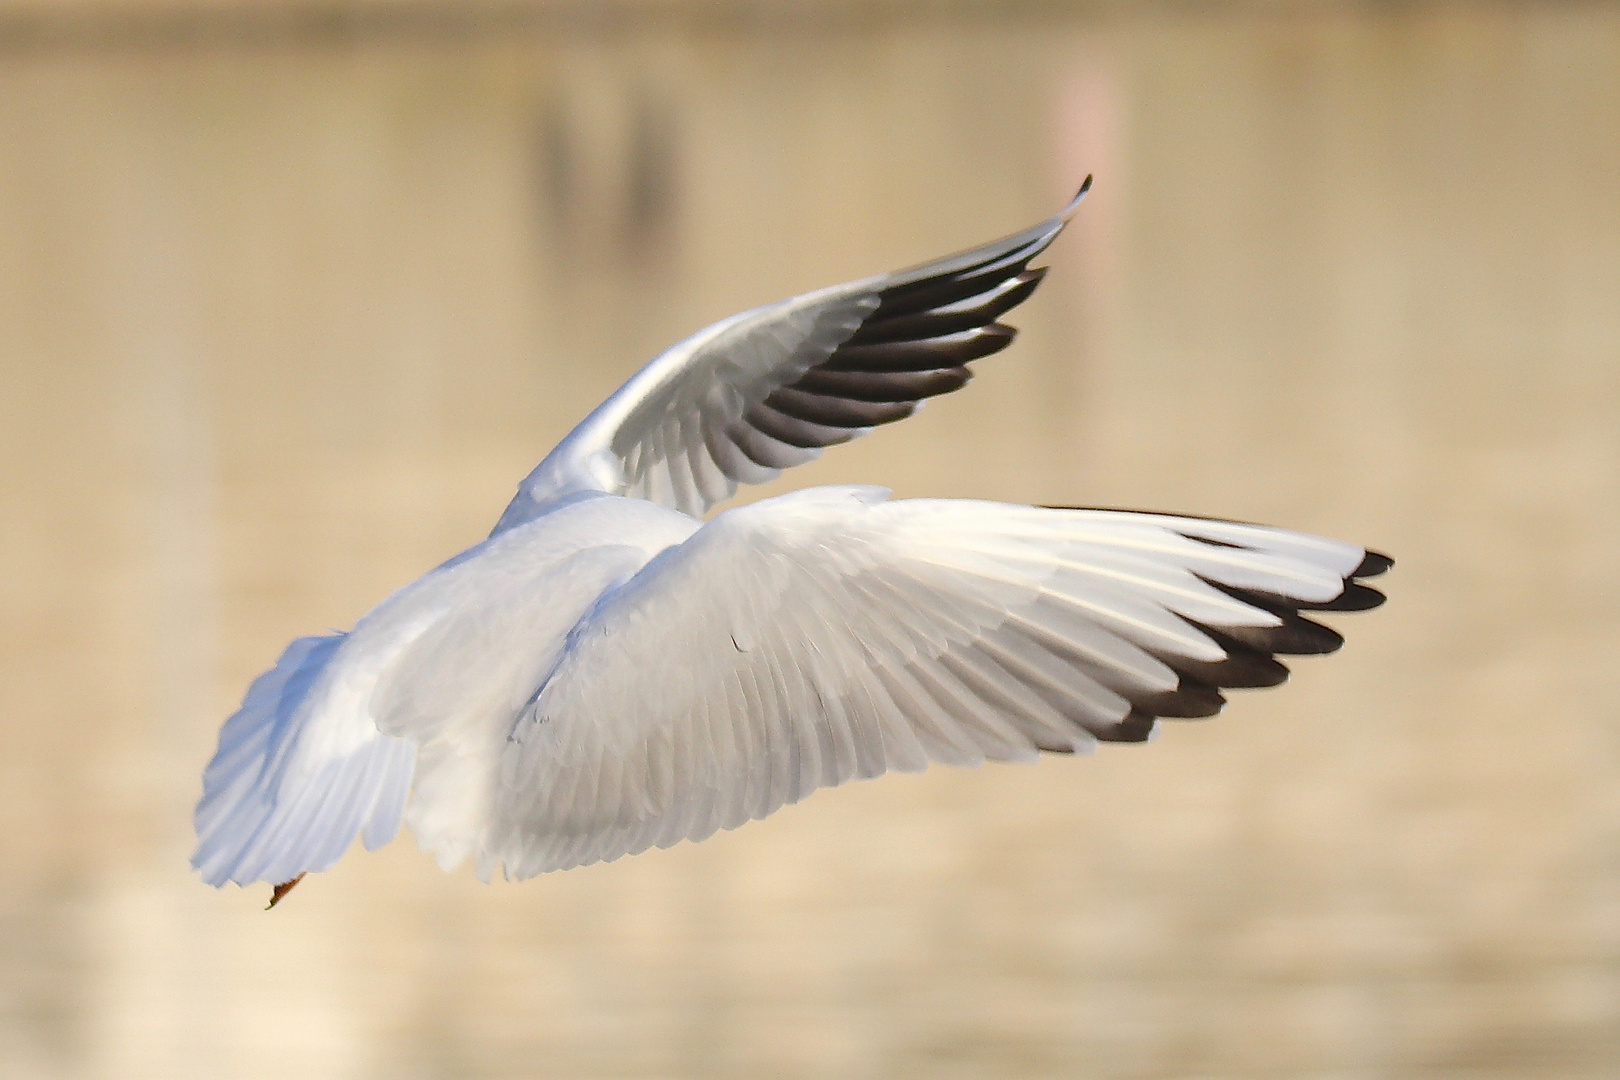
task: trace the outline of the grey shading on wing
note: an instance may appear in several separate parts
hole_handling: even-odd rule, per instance
[[[363,710],[329,710],[331,699],[350,701],[364,695],[332,693],[334,679],[341,685],[344,668],[336,660],[351,636],[339,633],[293,640],[274,667],[253,681],[239,710],[223,725],[217,750],[204,775],[204,795],[194,815],[198,844],[192,863],[207,884],[291,881],[306,871],[326,870],[348,850],[358,833],[369,851],[389,841],[397,833],[411,785],[415,750],[407,741],[380,734]]]
[[[768,815],[822,787],[936,763],[966,766],[1147,739],[1160,718],[1204,718],[1222,709],[1224,688],[1275,686],[1289,674],[1276,656],[1331,652],[1343,639],[1300,613],[1374,607],[1382,596],[1356,579],[1381,572],[1390,561],[1357,546],[1267,527],[1154,514],[1037,508],[958,500],[887,501],[879,488],[815,488],[728,511],[664,552],[607,597],[576,627],[563,656],[503,742],[491,742],[500,789],[476,840],[480,875],[520,878],[704,837]]]
[[[1045,272],[1028,266],[1060,233],[1090,186],[1089,176],[1069,206],[1038,225],[977,248],[915,267],[828,288],[732,316],[679,343],[651,362],[590,415],[530,474],[494,529],[497,533],[536,516],[548,505],[585,490],[643,498],[697,517],[734,493],[740,483],[762,483],[836,445],[910,415],[928,398],[958,389],[972,377],[966,364],[1007,347],[1016,332],[997,319],[1030,296]]]

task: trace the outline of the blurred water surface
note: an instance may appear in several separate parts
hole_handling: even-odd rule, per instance
[[[0,1075],[43,1078],[840,1077],[1596,1078],[1620,1075],[1620,737],[1613,700],[1620,616],[1620,8],[1511,5],[1228,13],[909,15],[512,27],[500,32],[88,45],[0,51],[0,562],[0,817]],[[219,721],[289,637],[350,623],[389,591],[484,535],[521,475],[570,426],[656,349],[713,319],[793,292],[916,261],[1021,227],[1054,209],[1088,170],[1098,182],[1009,352],[982,363],[973,387],[779,482],[883,481],[902,493],[1172,509],[1272,522],[1364,541],[1399,557],[1385,610],[1339,621],[1351,644],[1274,693],[1239,697],[1223,717],[1091,758],[857,783],[712,841],[507,887],[442,874],[406,838],[307,882],[271,915],[262,890],[211,892],[188,873],[189,814]]]

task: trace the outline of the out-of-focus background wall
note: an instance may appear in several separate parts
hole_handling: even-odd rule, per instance
[[[108,3],[0,2],[0,854],[0,1075],[23,1078],[1044,1077],[1500,1080],[1620,1076],[1620,278],[1620,8],[1584,4],[1116,3]],[[912,494],[1175,509],[1283,524],[1363,541],[1398,556],[1386,609],[1339,621],[1351,644],[1331,661],[1301,661],[1290,687],[1237,699],[1222,718],[1088,758],[858,783],[709,842],[507,887],[442,874],[406,838],[309,881],[269,915],[263,891],[208,891],[188,872],[189,814],[219,721],[291,636],[347,625],[390,590],[484,535],[518,480],[565,430],[660,346],[741,307],[960,248],[1046,216],[1089,170],[1098,180],[1010,352],[981,363],[974,387],[789,477],[786,484],[875,480]]]

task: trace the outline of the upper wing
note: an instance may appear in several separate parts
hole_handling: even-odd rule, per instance
[[[977,502],[926,500],[890,502],[879,488],[819,488],[728,511],[655,558],[579,622],[549,679],[485,766],[498,772],[481,835],[468,838],[486,877],[499,867],[516,879],[710,835],[795,802],[816,788],[885,772],[1084,749],[1098,740],[1144,740],[1158,717],[1206,716],[1223,705],[1219,687],[1276,685],[1288,672],[1271,654],[1331,652],[1343,639],[1297,613],[1303,608],[1351,610],[1381,603],[1382,594],[1352,581],[1389,565],[1358,547],[1260,526],[1123,512],[1045,509]]]
[[[1016,331],[994,320],[1032,294],[1045,272],[1027,265],[1058,236],[1091,184],[1090,177],[1064,211],[1034,227],[966,252],[913,268],[847,283],[742,313],[708,327],[658,356],[590,415],[525,480],[495,528],[497,533],[536,516],[549,502],[585,490],[645,498],[697,517],[735,492],[738,483],[760,483],[819,455],[820,450],[911,414],[924,399],[957,389],[971,378],[965,364],[1008,346]]]

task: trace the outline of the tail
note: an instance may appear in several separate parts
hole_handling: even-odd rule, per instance
[[[407,741],[381,734],[362,708],[341,708],[348,696],[329,676],[329,667],[347,635],[298,638],[288,646],[274,668],[253,681],[239,710],[223,725],[217,750],[204,775],[204,794],[193,817],[199,842],[191,863],[209,885],[289,882],[306,872],[324,870],[336,862],[360,833],[368,850],[382,845],[398,832],[414,768],[414,747]]]

